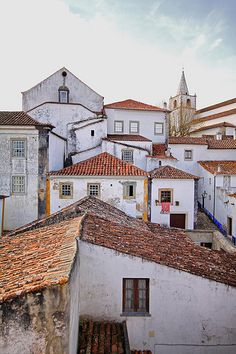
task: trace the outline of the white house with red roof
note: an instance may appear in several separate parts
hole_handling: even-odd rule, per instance
[[[157,223],[169,227],[175,227],[185,229],[193,229],[196,221],[197,201],[197,185],[198,177],[173,167],[166,165],[167,166],[162,166],[156,169],[151,172],[151,222]]]
[[[147,220],[148,186],[147,172],[108,153],[104,152],[96,156],[58,171],[51,172],[48,178],[50,186],[48,190],[48,200],[50,200],[50,207],[48,204],[48,214],[55,212],[66,206],[71,204],[86,196],[94,196],[113,205],[129,214],[129,215]]]
[[[199,174],[201,178],[199,182],[198,196],[198,200],[201,206],[210,217],[218,226],[224,234],[229,236],[235,242],[236,237],[235,220],[235,215],[233,216],[235,210],[234,205],[235,200],[233,198],[236,192],[236,161],[215,160],[211,161],[198,161],[199,169]]]

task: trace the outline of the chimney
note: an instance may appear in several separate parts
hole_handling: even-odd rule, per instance
[[[216,135],[216,140],[222,140],[222,133],[220,132],[219,131]]]
[[[167,157],[170,157],[171,155],[170,148],[168,147],[165,153]]]
[[[217,167],[217,172],[220,173],[221,171],[221,166],[219,164]]]

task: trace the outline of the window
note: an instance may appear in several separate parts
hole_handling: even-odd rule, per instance
[[[161,202],[171,202],[171,191],[168,190],[164,191],[162,189],[161,194],[161,199],[160,197]]]
[[[12,176],[12,193],[15,194],[24,194],[25,192],[25,176]]]
[[[154,134],[157,135],[162,135],[163,133],[163,127],[164,127],[163,123],[159,123],[155,122],[154,125]]]
[[[26,157],[26,140],[12,140],[12,157]]]
[[[94,134],[94,130],[91,130],[91,136],[92,136],[96,135]]]
[[[187,99],[186,103],[187,107],[191,107],[191,100],[189,99]]]
[[[192,154],[193,156],[192,151],[192,150],[184,150],[184,160],[192,160]]]
[[[117,133],[123,133],[124,127],[124,122],[122,121],[115,121],[114,124],[114,132]]]
[[[177,107],[177,100],[174,100],[174,103],[173,106],[175,110]]]
[[[209,179],[209,183],[210,185],[212,181],[210,177]]]
[[[223,188],[230,188],[231,182],[231,176],[224,176],[223,179]]]
[[[68,103],[69,101],[69,91],[65,90],[59,90],[59,102],[62,103]]]
[[[127,150],[122,150],[122,160],[127,162],[129,163],[133,163],[133,150],[131,150],[125,149]]]
[[[93,196],[100,197],[100,184],[98,183],[92,184],[88,183],[87,187],[87,191],[89,196]]]
[[[129,131],[131,134],[135,134],[139,133],[139,122],[137,121],[130,121],[129,130]]]
[[[136,196],[136,183],[127,182],[129,183],[125,183],[123,189],[123,195],[124,199],[134,199]]]
[[[59,198],[62,199],[71,199],[73,196],[73,184],[69,182],[67,183],[60,183],[59,186]]]
[[[125,278],[127,279],[123,279],[123,313],[138,313],[142,314],[149,313],[149,279],[129,279]]]
[[[209,201],[211,201],[211,195],[209,193],[209,195],[208,198],[209,196]]]
[[[168,189],[164,188],[166,189],[159,189],[158,192],[158,199],[156,203],[157,206],[160,203],[164,202],[168,202],[172,204],[173,202],[173,189]]]

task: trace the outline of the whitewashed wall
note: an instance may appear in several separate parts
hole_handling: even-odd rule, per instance
[[[5,200],[4,227],[7,231],[21,226],[38,218],[38,131],[33,127],[9,127],[1,128],[0,133],[0,194],[11,196]],[[11,158],[11,139],[13,138],[26,139],[26,158]],[[11,195],[11,179],[12,175],[18,176],[25,176],[26,184],[26,190],[25,194],[19,195]]]
[[[215,114],[229,110],[236,108],[236,103],[232,103],[227,105],[226,105],[222,107],[210,109],[208,111],[199,113],[197,111],[196,114],[196,118],[202,118],[210,115]],[[221,121],[227,121],[226,118],[228,117],[224,117],[220,118],[224,120]]]
[[[133,142],[129,142],[131,146],[127,146],[121,143],[114,143],[110,141],[104,140],[102,142],[102,152],[107,152],[116,157],[120,159],[122,159],[122,151],[127,149],[129,150],[133,150],[133,164],[138,167],[144,170],[146,170],[146,163],[147,161],[146,156],[150,153],[147,151],[142,149],[136,148],[134,147],[136,146],[130,143],[134,143]]]
[[[144,177],[134,177],[130,176],[124,177],[98,177],[86,176],[82,177],[68,176],[61,177],[51,176],[50,179],[50,208],[51,214],[73,203],[86,196],[87,196],[87,183],[101,183],[101,199],[106,202],[122,210],[128,214],[135,217],[142,217],[143,212],[145,207],[144,202]],[[73,182],[73,198],[69,199],[59,199],[59,182]],[[123,199],[123,185],[127,182],[136,182],[136,199]]]
[[[28,90],[22,93],[22,106],[24,111],[28,111],[33,108],[43,103],[48,102],[58,102],[58,88],[63,85],[63,81],[62,72],[66,71],[67,75],[65,81],[65,85],[69,88],[70,92],[69,97],[71,103],[79,103],[83,105],[89,109],[93,111],[101,111],[103,104],[103,97],[98,94],[69,71],[65,68],[61,68],[61,69],[54,73],[50,76],[35,86]]]
[[[63,168],[64,166],[64,162],[66,154],[66,141],[51,133],[49,133],[49,171],[55,171]]]
[[[163,158],[163,159],[150,156],[148,156],[147,159],[147,171],[149,172],[161,166],[164,166],[169,165],[175,167],[177,166],[177,160],[175,159],[167,158]]]
[[[155,143],[165,143],[166,138],[165,133],[166,135],[166,121],[164,112],[142,111],[135,110],[115,109],[110,109],[106,108],[105,110],[107,115],[108,125],[108,134],[115,134],[114,129],[114,121],[119,120],[124,121],[124,130],[123,134],[130,134],[129,129],[129,121],[140,121],[139,128],[139,135],[143,136],[151,140]],[[164,130],[162,135],[154,135],[154,122],[164,123]]]
[[[80,265],[80,316],[91,316],[102,320],[106,319],[120,321],[126,320],[128,328],[131,349],[150,349],[152,353],[165,354],[235,354],[235,347],[221,347],[216,345],[235,343],[236,333],[236,307],[235,300],[236,292],[235,288],[165,266],[143,260],[139,258],[119,253],[115,251],[81,241],[79,241]],[[150,317],[122,317],[122,278],[150,278]],[[159,343],[166,344],[160,347]]]
[[[153,178],[152,181],[152,186],[151,209],[151,222],[158,223],[162,225],[170,226],[170,214],[165,214],[161,214],[161,205],[156,205],[155,200],[159,200],[158,190],[164,188],[173,189],[173,204],[170,208],[170,213],[173,214],[186,214],[186,228],[190,229],[194,229],[194,180],[184,179],[157,179]],[[179,201],[179,206],[175,206],[175,201]]]
[[[215,135],[220,132],[224,132],[225,135],[230,135],[234,136],[235,132],[235,128],[230,127],[226,127],[210,128],[211,127],[207,128],[203,131],[196,132],[192,132],[191,131],[190,136],[197,137],[201,137],[203,135]],[[214,124],[209,122],[209,125]],[[196,128],[194,127],[193,127],[194,129]]]
[[[101,145],[94,148],[80,152],[72,156],[72,162],[73,164],[86,160],[99,154],[102,152],[102,148]]]
[[[74,125],[73,128],[75,130],[76,138],[76,151],[79,152],[84,151],[88,149],[94,148],[100,144],[101,146],[102,142],[102,138],[105,138],[107,135],[107,123],[106,119],[101,120],[97,118],[96,119],[78,124],[79,125]],[[91,136],[91,130],[94,130],[94,136]]]

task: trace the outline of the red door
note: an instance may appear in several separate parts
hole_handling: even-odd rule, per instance
[[[185,229],[185,225],[186,215],[184,214],[170,214],[170,226],[173,227]]]

